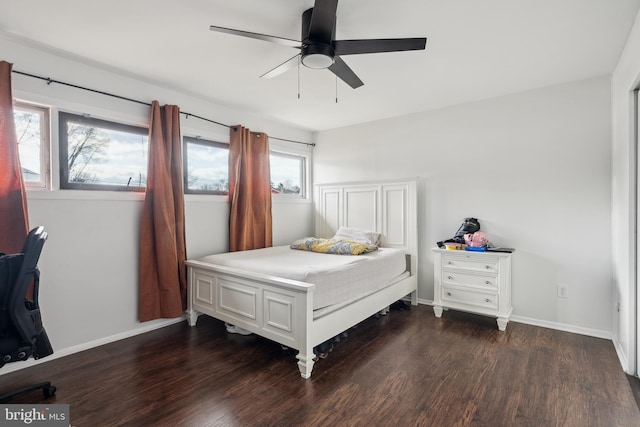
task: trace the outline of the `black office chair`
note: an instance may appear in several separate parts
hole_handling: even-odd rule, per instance
[[[39,282],[39,272],[37,265],[44,244],[47,238],[47,234],[42,227],[35,227],[27,236],[22,252],[17,254],[0,254],[0,311],[0,368],[7,363],[26,360],[31,357],[37,359],[49,356],[54,352],[43,326],[38,300]],[[52,397],[57,389],[49,382],[34,384],[0,395],[0,403],[4,403],[19,395],[41,388],[45,397]]]

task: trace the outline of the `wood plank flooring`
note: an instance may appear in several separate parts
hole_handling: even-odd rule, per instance
[[[505,332],[499,332],[493,319],[447,310],[441,319],[435,318],[430,306],[419,306],[407,311],[392,311],[386,316],[370,318],[349,331],[349,336],[341,341],[327,357],[316,363],[310,380],[300,378],[295,357],[276,344],[255,336],[228,335],[222,323],[202,315],[193,329],[185,322],[0,376],[0,392],[49,378],[59,388],[55,396],[46,400],[39,391],[17,398],[11,403],[69,403],[72,426],[358,426],[580,426],[640,426],[640,414],[628,378],[622,370],[611,341],[510,322]]]

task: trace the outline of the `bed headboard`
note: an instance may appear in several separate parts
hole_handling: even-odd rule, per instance
[[[412,255],[412,271],[415,272],[418,252],[416,180],[396,180],[355,183],[316,184],[314,197],[315,209],[315,236],[327,238],[332,237],[340,226],[366,229],[382,233],[382,246],[404,249],[407,253]]]

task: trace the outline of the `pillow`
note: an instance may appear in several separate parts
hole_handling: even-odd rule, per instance
[[[351,240],[342,240],[326,239],[311,237],[305,237],[305,238],[297,240],[290,245],[291,249],[303,250],[321,253],[341,255],[359,255],[377,250],[377,246]]]
[[[368,230],[347,227],[341,226],[333,237],[332,240],[350,240],[364,243],[372,245],[379,245],[380,243],[381,233],[376,232]]]

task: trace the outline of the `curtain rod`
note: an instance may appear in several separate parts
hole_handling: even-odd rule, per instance
[[[79,89],[115,98],[151,107],[151,103],[146,102],[110,93],[73,84],[45,77],[16,70],[12,70],[12,72],[18,74],[46,81],[48,85],[54,83]],[[180,111],[186,118],[192,117],[224,127],[231,128],[232,126],[209,119],[201,116],[186,112]],[[316,143],[311,143],[269,136],[269,138],[293,143],[302,144],[314,147]]]

